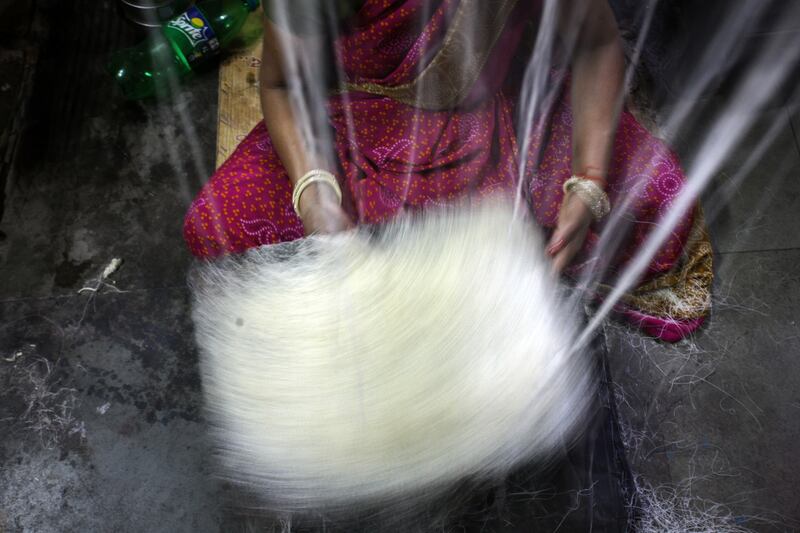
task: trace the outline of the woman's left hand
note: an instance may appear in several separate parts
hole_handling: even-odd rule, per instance
[[[566,193],[559,214],[557,225],[552,235],[546,251],[553,261],[553,271],[557,274],[561,274],[566,267],[570,264],[582,247],[592,220],[592,215],[589,209],[577,195]]]

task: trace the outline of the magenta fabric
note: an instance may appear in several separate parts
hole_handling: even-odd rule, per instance
[[[397,85],[411,81],[418,74],[420,65],[430,59],[431,52],[437,50],[446,33],[447,23],[461,0],[390,0],[386,1],[366,0],[358,14],[335,43],[341,59],[343,70],[351,81],[358,83],[370,82],[385,85]],[[421,21],[426,12],[430,12],[428,20]]]
[[[331,96],[327,107],[334,132],[339,163],[338,176],[345,196],[344,207],[357,223],[380,223],[402,211],[443,203],[467,194],[486,195],[517,190],[520,154],[514,123],[515,96],[500,88],[503,82],[495,63],[485,71],[493,80],[481,82],[481,90],[492,94],[479,100],[476,93],[467,108],[445,111],[429,111],[413,108],[389,98],[360,93]],[[184,237],[193,255],[206,258],[303,237],[303,226],[291,206],[291,184],[272,144],[264,123],[260,121],[203,188],[185,215]],[[391,85],[411,80],[427,56],[422,50],[436,46],[445,33],[447,20],[458,0],[442,0],[421,33],[411,33],[423,1],[373,1],[367,0],[357,19],[359,24],[337,42],[349,78]],[[625,212],[632,221],[621,247],[610,260],[614,269],[623,267],[646,239],[683,185],[684,176],[676,155],[626,112],[621,116],[608,181],[612,206],[628,205]],[[540,121],[527,148],[530,163],[522,175],[530,194],[530,207],[535,220],[547,231],[554,227],[562,197],[562,184],[571,174],[571,112],[567,84],[558,94],[545,121]],[[668,270],[678,262],[693,219],[689,212],[651,263],[645,279]],[[681,321],[642,315],[631,309],[628,317],[655,336],[671,342],[694,330],[702,321]],[[569,271],[574,276],[596,267],[595,254],[602,224],[592,228],[577,262]],[[522,25],[511,24],[501,42],[516,43]]]
[[[671,343],[677,342],[683,339],[695,331],[705,323],[707,317],[702,317],[694,319],[689,319],[679,320],[666,317],[658,317],[644,314],[630,308],[624,308],[617,309],[617,315],[637,327],[647,335]]]

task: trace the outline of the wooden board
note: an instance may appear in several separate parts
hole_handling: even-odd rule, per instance
[[[242,31],[238,40],[238,44],[220,64],[219,75],[218,117],[216,166],[219,167],[230,155],[241,141],[263,117],[260,104],[258,79],[261,60],[261,20],[262,14],[260,10],[251,14]]]

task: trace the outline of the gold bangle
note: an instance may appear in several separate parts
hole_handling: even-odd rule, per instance
[[[596,182],[577,176],[573,176],[563,184],[563,190],[565,194],[574,193],[584,202],[589,209],[594,219],[598,221],[604,217],[609,213],[611,208],[609,199],[606,193]]]
[[[308,186],[315,182],[324,182],[329,184],[335,191],[340,206],[342,202],[342,192],[337,180],[333,174],[327,171],[320,169],[314,169],[303,175],[295,184],[292,194],[292,203],[295,211],[298,216],[302,216],[299,207],[300,198],[302,194]]]

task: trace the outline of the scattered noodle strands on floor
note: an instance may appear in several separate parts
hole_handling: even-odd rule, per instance
[[[110,260],[103,270],[98,278],[90,280],[93,284],[88,284],[78,290],[79,295],[85,292],[90,292],[82,313],[75,327],[79,328],[85,318],[90,305],[94,304],[94,299],[101,289],[106,289],[115,293],[123,293],[127,292],[116,287],[113,280],[107,281],[111,275],[119,269],[124,260],[115,257]]]
[[[117,292],[122,292],[113,285],[105,281],[112,274],[118,270],[122,263],[122,258],[113,258],[105,267],[98,279],[91,281],[96,281],[96,285],[92,286],[87,285],[78,290],[78,293],[89,292],[95,293],[102,287],[107,287]]]
[[[743,525],[748,522],[756,522],[764,525],[770,522],[762,517],[735,517],[726,506],[707,501],[690,495],[689,490],[667,486],[652,488],[643,484],[641,479],[636,484],[636,492],[639,504],[636,510],[639,516],[635,531],[642,533],[749,533],[753,531]]]
[[[54,369],[52,363],[44,357],[32,355],[24,360],[20,359],[16,364],[8,370],[10,374],[6,382],[9,386],[5,391],[8,398],[13,398],[24,406],[13,418],[7,419],[0,418],[0,428],[9,431],[21,429],[36,437],[44,449],[54,449],[70,436],[78,433],[81,438],[85,438],[85,428],[82,422],[75,417],[75,409],[78,403],[78,393],[76,389],[60,386],[53,377]]]
[[[591,360],[574,346],[578,317],[563,303],[542,250],[541,238],[529,221],[513,220],[511,206],[489,200],[478,206],[442,209],[396,219],[375,235],[367,228],[254,249],[244,255],[199,264],[192,276],[193,314],[207,408],[221,454],[225,477],[257,490],[274,507],[288,512],[343,508],[360,504],[425,497],[465,477],[502,475],[525,461],[546,459],[581,429],[592,392]]]

